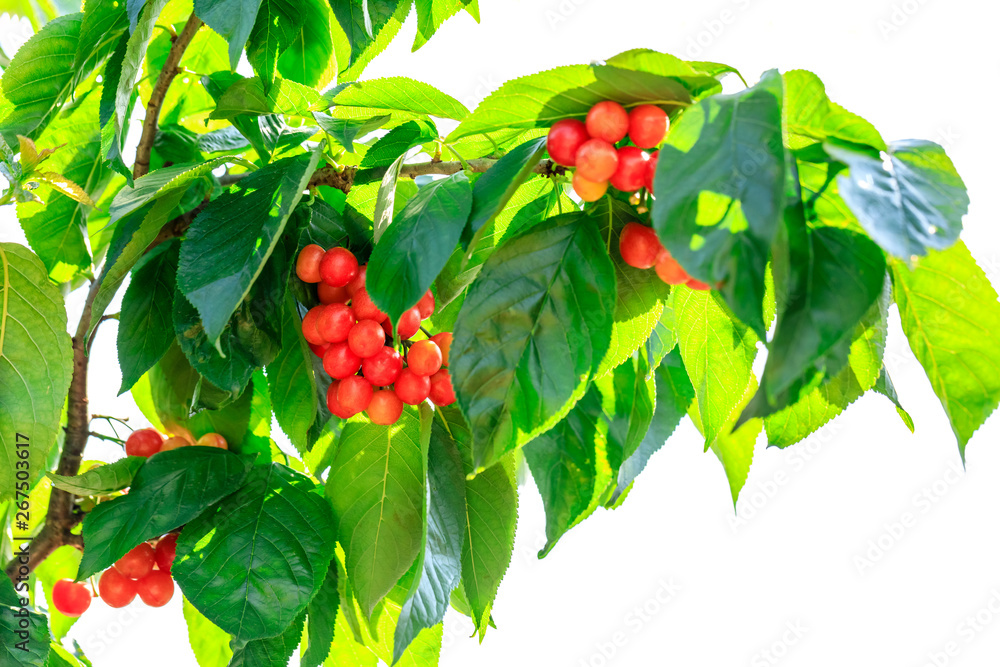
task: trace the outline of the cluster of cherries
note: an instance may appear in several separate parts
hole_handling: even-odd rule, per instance
[[[389,425],[399,420],[404,404],[418,405],[428,398],[439,407],[455,403],[455,394],[447,367],[452,334],[445,332],[410,343],[410,339],[421,330],[421,322],[434,314],[435,302],[432,292],[428,291],[415,306],[403,313],[395,327],[388,317],[372,302],[365,285],[367,265],[359,265],[356,257],[347,248],[335,247],[327,250],[312,243],[302,249],[297,259],[296,273],[303,282],[317,284],[320,304],[307,312],[302,321],[302,332],[312,351],[323,359],[323,369],[334,379],[327,392],[327,403],[331,413],[345,420],[364,411],[374,424]],[[389,340],[394,337],[403,344],[406,358],[398,352]]]
[[[672,285],[684,284],[693,289],[702,290],[709,290],[710,286],[691,277],[662,245],[654,229],[636,222],[630,222],[623,228],[619,241],[619,251],[626,264],[641,269],[655,268],[656,273],[661,280]]]
[[[170,533],[154,541],[144,542],[130,551],[101,575],[98,584],[99,595],[105,603],[114,608],[122,608],[133,602],[137,595],[149,607],[162,607],[172,599],[174,592],[174,583],[170,573],[175,558],[177,533]],[[63,579],[54,584],[52,603],[59,612],[68,617],[79,617],[89,608],[94,595],[85,584]]]
[[[646,104],[635,107],[630,113],[617,102],[606,100],[596,104],[590,109],[584,122],[574,119],[564,119],[556,122],[548,132],[547,146],[550,157],[559,165],[577,168],[573,178],[573,188],[583,201],[590,202],[596,201],[606,193],[609,184],[622,192],[633,193],[644,187],[652,194],[658,153],[647,154],[643,149],[656,148],[665,137],[669,123],[668,115],[657,106]],[[623,141],[627,135],[632,144],[616,148],[615,144]]]
[[[170,601],[174,592],[174,584],[171,574],[176,549],[177,533],[172,532],[157,539],[142,543],[130,551],[100,576],[97,588],[103,601],[113,608],[122,608],[131,603],[137,595],[149,607],[162,607]],[[206,446],[228,449],[228,442],[219,433],[208,433],[193,441],[184,436],[167,437],[152,428],[134,430],[124,443],[127,456],[150,457],[157,453],[187,446]],[[54,584],[52,602],[56,609],[65,616],[77,618],[87,611],[95,594],[86,585],[69,579],[62,579]]]

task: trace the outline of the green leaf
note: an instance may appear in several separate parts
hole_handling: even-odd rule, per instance
[[[79,82],[112,52],[121,36],[129,26],[128,17],[123,3],[112,0],[93,0],[83,5],[83,17],[76,48],[74,68],[76,72],[76,80]]]
[[[183,602],[183,614],[187,625],[189,642],[199,667],[227,667],[233,655],[229,647],[230,635],[223,631],[210,621],[184,597]]]
[[[755,418],[748,421],[731,432],[727,432],[721,435],[711,444],[711,448],[722,464],[729,484],[732,500],[735,508],[741,490],[746,482],[752,462],[756,440],[762,429],[763,419]],[[693,418],[697,427],[699,422],[695,411]],[[692,408],[697,408],[695,403]]]
[[[503,244],[489,259],[470,288],[456,322],[451,357],[451,371],[459,404],[471,424],[476,470],[492,465],[504,454],[524,444],[559,421],[578,400],[607,352],[613,323],[614,269],[596,228],[585,214],[569,214],[552,218]]]
[[[673,303],[677,321],[677,331],[680,354],[694,390],[696,410],[700,416],[700,428],[706,440],[706,449],[718,439],[729,434],[729,430],[756,387],[756,381],[752,372],[752,365],[757,353],[757,338],[753,331],[736,319],[717,294],[678,286],[673,293]]]
[[[22,202],[17,204],[17,215],[29,243],[49,270],[50,278],[56,282],[68,282],[91,267],[91,256],[85,239],[86,223],[92,206],[83,204],[43,183],[34,192],[43,202]],[[92,92],[72,108],[63,112],[55,123],[42,132],[39,140],[40,146],[51,147],[61,146],[45,163],[46,167],[62,175],[96,197],[106,184],[110,173],[102,164],[100,128],[96,118],[98,97]]]
[[[311,112],[326,109],[328,105],[313,89],[290,80],[275,78],[270,88],[265,90],[262,80],[258,77],[236,80],[220,97],[216,108],[209,116],[213,119],[230,119],[245,114],[256,115],[283,114],[310,117]]]
[[[62,490],[82,497],[100,495],[108,495],[130,486],[137,471],[146,461],[146,457],[129,456],[114,462],[98,466],[78,475],[72,476],[66,476],[49,472],[45,473],[52,481],[53,486]]]
[[[594,384],[601,391],[603,416],[608,425],[607,433],[606,456],[613,476],[617,476],[622,464],[637,450],[650,427],[655,407],[655,381],[645,355],[641,353],[628,359],[611,373],[596,380]]]
[[[455,15],[466,6],[470,4],[472,0],[416,0],[415,4],[418,20],[417,33],[412,48],[414,52],[431,39],[443,22]]]
[[[834,103],[827,97],[824,84],[814,73],[804,70],[793,70],[783,74],[784,88],[784,111],[789,134],[789,149],[798,150],[820,144],[830,139],[865,145],[881,151],[888,148],[881,136],[871,123]]]
[[[229,45],[229,55],[231,69],[235,70],[254,24],[262,0],[194,0],[194,8],[195,14],[217,33],[225,38]]]
[[[132,481],[129,493],[99,505],[83,520],[83,537],[87,545],[77,580],[91,576],[109,567],[139,543],[164,534],[191,521],[220,499],[230,494],[246,477],[250,462],[228,451],[209,447],[191,446],[155,454],[141,467]]]
[[[487,231],[491,229],[489,225],[504,209],[519,187],[529,178],[545,152],[547,137],[541,137],[524,143],[509,152],[501,158],[485,173],[476,182],[473,193],[472,212],[469,218],[469,232],[472,236],[471,246],[476,246],[482,235],[480,230]]]
[[[309,349],[301,333],[301,321],[295,308],[294,300],[288,296],[282,314],[282,348],[275,360],[267,367],[268,386],[272,397],[275,416],[282,430],[300,453],[308,451],[308,433],[317,417],[318,402],[316,383]]]
[[[438,133],[433,123],[429,121],[416,120],[407,122],[390,130],[387,134],[376,141],[362,159],[360,168],[365,169],[388,166],[408,152],[412,147],[438,139]]]
[[[615,489],[611,497],[611,503],[618,502],[645,467],[652,455],[658,451],[672,434],[688,410],[694,398],[694,391],[685,369],[679,350],[674,348],[655,369],[655,410],[648,430],[638,447],[622,464],[618,471]]]
[[[907,260],[915,255],[926,255],[929,251],[946,249],[957,241],[962,228],[962,219],[968,210],[969,200],[964,183],[942,147],[934,142],[911,140],[889,144],[887,157],[876,156],[855,149],[826,144],[826,152],[849,167],[849,174],[837,177],[840,194],[869,235],[888,253]]]
[[[429,84],[405,77],[390,77],[350,83],[329,100],[333,106],[394,111],[452,119],[460,121],[468,115],[469,111],[462,103]]]
[[[14,607],[21,606],[21,597],[15,589],[12,581],[8,578],[4,578],[3,580],[0,580],[0,605]]]
[[[624,262],[618,249],[622,230],[628,223],[637,221],[640,217],[630,205],[610,197],[604,197],[586,211],[600,230],[601,237],[607,239],[615,269],[617,293],[611,344],[595,376],[600,377],[627,360],[649,337],[660,321],[664,311],[664,306],[671,287],[658,278],[654,271],[638,269],[630,266]]]
[[[545,433],[537,437],[525,446],[523,452],[542,499],[546,517],[546,545],[537,553],[541,558],[549,552],[564,533],[590,513],[598,477],[597,465],[599,441],[602,449],[606,441],[608,426],[602,415],[601,394],[593,385],[561,422]]]
[[[15,135],[21,134],[35,140],[56,114],[60,104],[69,96],[74,73],[74,61],[84,14],[76,13],[58,17],[50,21],[18,49],[2,76],[2,92],[13,109],[0,123],[0,131],[9,144],[17,145]]]
[[[297,3],[293,3],[288,0],[263,0],[260,5],[253,28],[249,34],[246,46],[247,57],[254,71],[260,78],[265,91],[269,90],[273,82],[279,54],[283,53],[296,38],[305,19],[305,15],[299,8]]]
[[[473,191],[465,172],[459,172],[449,177],[435,181],[421,188],[396,217],[376,245],[369,262],[371,279],[366,284],[373,302],[395,322],[425,294],[445,265],[457,244],[468,219],[473,203]]]
[[[383,50],[399,31],[413,4],[410,0],[369,0],[366,4],[360,0],[339,0],[330,3],[335,17],[343,31],[350,46],[350,55],[346,62],[340,63],[340,80],[347,81],[356,80],[370,61]]]
[[[461,555],[465,537],[465,480],[461,457],[454,443],[439,423],[435,422],[432,427],[429,444],[426,482],[427,488],[424,508],[422,548],[416,562],[415,575],[397,620],[393,643],[393,664],[399,661],[406,649],[422,630],[433,627],[442,622],[448,607],[451,593],[460,583],[462,566]],[[426,411],[422,417],[433,420],[433,413]]]
[[[0,462],[0,501],[14,498],[19,482],[28,482],[29,489],[46,468],[49,452],[57,439],[62,412],[72,373],[72,353],[64,302],[55,285],[49,282],[47,272],[40,260],[25,247],[15,243],[0,243]],[[17,478],[19,468],[27,468],[27,478]]]
[[[332,558],[327,573],[322,585],[307,607],[308,617],[308,648],[303,651],[300,667],[320,667],[324,662],[329,654],[331,645],[334,640],[334,632],[337,614],[340,602],[338,583],[338,562]]]
[[[322,129],[350,153],[355,153],[354,140],[358,137],[363,137],[386,124],[391,118],[389,114],[376,115],[368,118],[350,119],[334,118],[326,114],[315,112],[314,117]]]
[[[297,9],[304,17],[293,41],[278,59],[277,70],[282,77],[310,87],[323,88],[335,78],[337,73],[337,61],[332,32],[332,11],[326,0],[307,0],[297,3]]]
[[[947,414],[963,457],[968,441],[1000,403],[1000,305],[997,301],[997,292],[963,243],[959,242],[945,252],[931,252],[911,269],[896,261],[891,262],[893,289],[903,328],[911,348],[927,374],[932,386]]]
[[[211,621],[233,636],[235,642],[272,637],[283,632],[295,621],[302,627],[298,618],[323,582],[334,550],[333,519],[329,504],[310,479],[277,463],[252,469],[240,489],[224,499],[215,507],[187,525],[178,540],[173,575],[191,603]]]
[[[655,180],[657,196],[652,207],[652,222],[663,244],[692,277],[711,285],[721,284],[720,290],[733,312],[763,339],[766,329],[763,314],[766,269],[773,240],[781,222],[784,208],[785,153],[782,141],[782,80],[775,71],[767,71],[756,86],[731,95],[710,97],[687,109],[669,133],[668,142],[660,151]]]
[[[415,410],[406,408],[397,424],[387,427],[373,424],[365,417],[353,418],[344,428],[326,486],[337,518],[339,540],[345,551],[347,572],[364,615],[370,617],[378,602],[383,599],[412,564],[420,551],[424,496],[423,455],[420,439],[421,426]]]
[[[304,611],[282,632],[277,636],[259,639],[247,640],[233,639],[230,644],[233,651],[233,657],[228,667],[287,667],[292,655],[298,647],[301,640],[305,618]]]
[[[396,208],[395,204],[396,192],[399,181],[399,173],[406,155],[405,151],[388,167],[378,187],[372,212],[373,224],[373,237],[375,242],[379,241],[382,235],[390,224]],[[360,192],[358,187],[352,188],[352,194]]]
[[[0,606],[0,636],[5,637],[0,647],[0,667],[46,667],[50,649],[49,629],[47,619],[44,614],[28,611],[17,610],[4,606]]]
[[[584,118],[591,107],[599,101],[610,99],[629,107],[644,103],[655,103],[667,107],[668,111],[687,106],[691,97],[681,77],[667,77],[635,70],[623,69],[606,65],[572,65],[553,69],[508,81],[482,101],[446,139],[451,142],[461,137],[511,128],[549,127],[556,121],[566,118]]]
[[[289,217],[301,199],[307,182],[316,168],[322,149],[322,144],[307,157],[293,157],[274,162],[245,178],[210,203],[193,221],[182,247],[177,281],[179,287],[200,313],[208,340],[215,342],[237,307],[247,295],[278,242]],[[223,246],[228,250],[221,256],[217,250]]]
[[[123,187],[115,196],[110,207],[110,219],[113,224],[136,211],[148,203],[158,199],[163,199],[183,191],[200,179],[211,179],[211,172],[220,166],[234,161],[233,156],[221,156],[201,163],[187,163],[174,165],[153,171],[135,180],[134,185]]]
[[[118,360],[122,371],[122,382],[118,395],[126,392],[162,357],[175,339],[171,313],[176,286],[176,271],[179,253],[179,243],[162,244],[134,274],[122,300],[117,339]]]

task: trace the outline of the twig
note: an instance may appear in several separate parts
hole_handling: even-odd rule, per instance
[[[133,178],[137,179],[149,172],[151,153],[156,134],[160,110],[168,89],[179,70],[178,66],[184,52],[203,22],[192,13],[180,34],[172,39],[173,43],[157,79],[146,107],[146,114],[133,168]]]
[[[107,441],[113,442],[120,445],[123,445],[125,441],[120,438],[105,435],[95,431],[90,431],[89,436],[102,440]]]

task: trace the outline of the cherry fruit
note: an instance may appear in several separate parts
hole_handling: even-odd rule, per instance
[[[429,289],[416,305],[421,320],[424,320],[432,316],[435,310],[436,303],[434,295],[432,291]]]
[[[390,425],[397,422],[402,413],[403,407],[403,403],[393,390],[383,389],[373,393],[369,404],[367,410],[369,417],[374,424],[383,425]]]
[[[52,594],[52,604],[62,615],[73,618],[79,618],[89,607],[93,598],[91,592],[84,584],[75,582],[69,579],[61,579],[54,584]]]
[[[171,575],[163,571],[155,570],[136,582],[136,591],[144,603],[151,607],[161,607],[167,604],[173,596],[174,590],[174,583]]]
[[[302,323],[302,330],[303,336],[307,342],[316,345],[322,345],[326,343],[319,331],[317,325],[319,315],[326,306],[318,306],[309,310],[303,318]]]
[[[429,397],[434,404],[438,406],[447,406],[453,404],[456,400],[455,393],[448,370],[442,369],[430,377],[430,390]]]
[[[320,261],[319,272],[323,282],[334,287],[344,287],[357,276],[359,269],[357,259],[349,249],[337,247],[327,250]]]
[[[667,114],[659,107],[647,104],[638,106],[629,114],[628,123],[628,134],[633,143],[640,148],[652,148],[658,145],[665,137],[669,122]]]
[[[437,372],[441,368],[443,361],[443,356],[441,351],[437,344],[431,340],[422,340],[413,344],[410,348],[407,354],[407,362],[408,368],[418,375],[430,376]]]
[[[674,285],[686,284],[690,277],[675,259],[664,249],[657,261],[655,266],[655,270],[660,279],[669,284]]]
[[[197,440],[196,444],[200,446],[205,446],[223,449],[228,449],[228,444],[224,436],[218,433],[208,433],[203,435]]]
[[[438,346],[442,354],[442,366],[448,366],[448,362],[450,350],[453,339],[453,334],[450,332],[443,332],[432,336],[430,340],[434,341]]]
[[[296,273],[300,280],[307,283],[319,283],[321,279],[320,274],[320,263],[326,251],[321,246],[314,244],[309,244],[300,251],[296,263]]]
[[[340,381],[337,393],[337,400],[343,412],[352,416],[363,411],[368,407],[373,395],[372,384],[365,378],[356,375],[352,375]]]
[[[622,230],[619,242],[619,251],[626,264],[639,269],[649,269],[656,265],[660,254],[663,248],[654,230],[644,225],[634,222],[630,222]]]
[[[365,378],[376,386],[389,386],[395,381],[403,367],[403,360],[399,353],[391,346],[383,346],[376,354],[364,359],[362,363],[362,372]]]
[[[572,182],[573,189],[583,202],[593,202],[599,200],[607,192],[608,186],[608,181],[591,181],[585,178],[578,171],[574,175]]]
[[[361,365],[361,358],[352,351],[347,341],[343,342],[331,344],[323,358],[323,366],[325,371],[334,379],[342,379],[355,374],[359,369]]]
[[[334,287],[321,282],[317,287],[317,293],[320,303],[324,304],[345,303],[350,299],[350,295],[348,291],[348,287]]]
[[[574,119],[562,119],[553,124],[548,134],[547,147],[551,159],[558,164],[569,167],[576,166],[576,155],[581,145],[590,138],[585,124],[581,121]]]
[[[655,151],[650,157],[646,164],[646,169],[644,185],[651,195],[654,191],[653,186],[658,161],[659,151]]]
[[[587,141],[580,148],[577,154],[577,173],[586,180],[599,183],[607,180],[616,172],[618,165],[618,153],[612,144],[602,139],[596,138]]]
[[[411,405],[417,405],[424,401],[429,395],[431,387],[430,378],[424,375],[419,375],[409,368],[404,368],[397,378],[394,386],[395,392],[402,402]]]
[[[114,564],[114,568],[118,570],[121,574],[131,579],[138,579],[148,574],[153,568],[155,561],[154,548],[149,544],[144,542],[135,547]]]
[[[358,322],[351,328],[348,338],[348,343],[351,351],[362,359],[373,356],[383,348],[385,343],[385,333],[380,324],[373,320],[363,319]]]
[[[105,571],[101,576],[98,583],[98,588],[100,596],[105,603],[114,608],[123,608],[133,601],[137,593],[136,582],[119,572],[116,568],[112,567]]]
[[[176,554],[176,545],[178,537],[177,533],[170,533],[159,540],[156,546],[154,555],[156,564],[159,570],[170,573]]]
[[[134,431],[128,437],[125,444],[125,451],[128,456],[137,456],[148,457],[160,451],[164,442],[164,436],[151,427]]]
[[[348,306],[342,303],[333,303],[322,308],[316,320],[316,329],[326,343],[336,343],[346,340],[356,322],[354,311]]]
[[[643,186],[645,180],[648,157],[641,149],[634,146],[627,146],[618,150],[618,167],[610,179],[610,184],[622,192],[635,192]]]
[[[607,100],[595,104],[589,111],[586,120],[586,131],[590,136],[613,144],[624,138],[629,130],[629,116],[626,110],[619,104],[613,101]]]

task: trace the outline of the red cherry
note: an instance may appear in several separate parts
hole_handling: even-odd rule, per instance
[[[157,543],[155,550],[155,560],[159,570],[170,573],[176,556],[176,545],[179,534],[171,533],[160,539]]]
[[[366,284],[366,277],[367,263],[359,267],[357,274],[346,286],[345,288],[349,296],[353,297],[356,291],[361,288],[364,288]]]
[[[327,407],[332,414],[342,419],[349,419],[352,415],[344,410],[344,408],[339,404],[338,393],[340,381],[334,380],[328,388],[327,393]]]
[[[309,310],[303,318],[302,323],[302,333],[307,342],[317,345],[322,345],[326,343],[320,334],[317,327],[317,321],[320,314],[326,306],[318,306]]]
[[[348,341],[351,351],[363,359],[372,356],[380,351],[385,343],[385,334],[380,324],[372,320],[361,320],[350,330]]]
[[[137,593],[146,605],[152,607],[161,607],[167,604],[173,596],[174,590],[174,583],[171,575],[166,572],[157,570],[152,572],[143,578],[136,582]]]
[[[586,122],[586,130],[591,137],[601,139],[610,143],[616,143],[625,137],[629,129],[629,117],[627,111],[619,104],[613,101],[605,100],[594,105],[588,112]]]
[[[548,134],[547,147],[551,159],[558,164],[569,167],[576,166],[576,154],[582,144],[590,138],[584,122],[574,119],[562,119],[553,124]]]
[[[387,318],[380,323],[380,325],[385,333],[387,339],[392,338],[393,334],[393,330],[391,321]]]
[[[690,278],[686,272],[674,258],[664,249],[657,261],[655,268],[657,275],[666,283],[673,285],[685,284]]]
[[[361,365],[361,358],[351,350],[347,341],[343,342],[331,344],[323,358],[323,366],[325,371],[334,379],[342,379],[355,374],[359,369]]]
[[[389,386],[395,381],[403,367],[403,360],[399,353],[391,346],[384,346],[374,355],[362,360],[362,372],[365,378],[376,386]]]
[[[165,437],[156,430],[152,428],[146,428],[133,431],[128,437],[125,444],[125,451],[128,456],[136,456],[149,457],[161,450]]]
[[[406,340],[410,338],[418,332],[420,328],[420,322],[421,320],[419,311],[415,306],[401,314],[396,332],[400,340]]]
[[[456,401],[456,397],[449,373],[446,369],[441,369],[430,378],[430,387],[429,398],[436,406],[447,406],[452,404]]]
[[[317,292],[319,300],[322,304],[345,303],[351,298],[346,287],[334,287],[321,282],[317,287]]]
[[[342,303],[333,303],[322,308],[316,320],[316,329],[325,342],[334,343],[346,340],[356,321],[354,311],[348,306]]]
[[[423,340],[415,343],[410,348],[406,357],[408,368],[419,375],[429,376],[434,374],[442,367],[443,357],[441,350],[433,340]]]
[[[669,122],[666,112],[656,106],[647,104],[635,107],[629,115],[629,121],[628,134],[633,143],[640,148],[652,148],[658,145],[665,137]]]
[[[438,346],[442,354],[442,365],[447,367],[449,356],[450,348],[453,340],[453,336],[451,332],[443,332],[432,336],[430,340],[434,341]]]
[[[83,584],[75,582],[69,579],[61,579],[54,584],[52,594],[52,604],[60,613],[67,617],[76,618],[80,617],[90,606],[92,599],[91,591]]]
[[[595,138],[587,141],[580,148],[577,154],[577,172],[581,177],[593,182],[600,182],[608,180],[616,171],[618,164],[618,153],[612,144],[604,140]]]
[[[367,409],[368,416],[374,424],[383,425],[390,425],[396,423],[401,415],[403,408],[403,403],[393,390],[385,389],[374,392]]]
[[[346,286],[357,275],[359,267],[356,257],[347,248],[332,248],[323,255],[319,269],[322,280],[329,285],[336,287]]]
[[[652,154],[646,164],[646,169],[644,185],[649,192],[653,195],[653,189],[654,179],[657,167],[659,152],[658,150]]]
[[[123,608],[133,601],[137,593],[136,582],[130,579],[113,567],[106,570],[101,576],[98,583],[99,595],[105,603],[114,608]]]
[[[364,378],[356,375],[352,375],[340,381],[337,393],[337,401],[343,411],[351,416],[360,413],[368,407],[373,395],[372,384]]]
[[[421,320],[424,320],[430,317],[434,313],[436,304],[434,294],[429,289],[416,305]]]
[[[430,378],[427,376],[419,375],[408,368],[404,368],[397,378],[394,386],[395,392],[402,402],[411,405],[417,405],[425,400],[428,396],[430,392]]]
[[[322,358],[325,354],[329,346],[328,344],[320,345],[315,345],[311,343],[307,343],[312,352],[317,356]]]
[[[690,288],[695,290],[708,291],[712,288],[709,285],[703,282],[697,280],[691,277],[685,284]]]
[[[296,273],[300,280],[307,283],[316,283],[320,282],[320,263],[325,251],[321,246],[314,244],[309,244],[302,249],[299,253],[296,264]]]
[[[218,433],[208,433],[199,437],[195,445],[213,447],[228,450],[228,444],[224,436]]]
[[[387,315],[380,310],[371,300],[369,295],[364,287],[359,287],[352,296],[352,307],[358,320],[368,319],[380,322],[386,319]]]
[[[649,156],[639,148],[632,146],[626,146],[618,150],[618,167],[610,179],[611,185],[623,192],[634,192],[643,187],[646,174],[646,166]]]
[[[626,264],[639,269],[649,269],[656,265],[663,247],[653,229],[639,223],[629,222],[622,231],[619,242],[619,251]]]
[[[147,543],[141,543],[116,562],[113,567],[123,575],[132,579],[138,579],[144,577],[152,570],[155,563],[154,550],[152,546]]]
[[[583,202],[594,202],[604,196],[608,188],[608,181],[606,180],[597,182],[588,180],[580,175],[579,170],[574,176],[572,182],[573,189]]]

